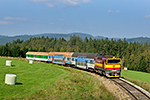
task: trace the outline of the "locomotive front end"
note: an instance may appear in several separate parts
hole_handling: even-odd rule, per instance
[[[106,72],[105,70],[106,77],[121,77],[121,59],[119,58],[114,57],[110,58],[107,58],[106,61],[105,66]]]

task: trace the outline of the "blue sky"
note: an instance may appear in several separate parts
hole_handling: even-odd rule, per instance
[[[9,35],[9,36],[29,34],[34,35],[32,34],[51,33],[67,33],[80,32],[90,34],[95,36],[99,35],[100,36],[104,36],[112,38],[113,37],[122,38],[127,37],[125,38],[139,37],[143,36],[144,37],[150,37],[150,0],[0,0],[0,35]]]

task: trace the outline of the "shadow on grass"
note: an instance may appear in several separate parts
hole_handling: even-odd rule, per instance
[[[15,65],[12,65],[12,67],[15,67]]]
[[[23,83],[16,82],[15,84],[18,85],[23,85]]]

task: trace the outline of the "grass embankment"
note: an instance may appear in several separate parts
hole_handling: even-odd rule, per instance
[[[106,99],[104,100],[118,99],[112,95],[104,86],[102,83],[93,76],[88,75],[87,73],[83,73],[77,70],[78,69],[73,69],[62,66],[57,65],[48,63],[36,62],[34,64],[30,64],[26,61],[19,60],[15,59],[11,59],[12,63],[12,67],[5,66],[5,63],[8,58],[0,58],[0,99],[51,99],[79,99],[77,100],[84,99]],[[17,78],[16,85],[9,85],[5,84],[5,75],[8,74],[16,74]]]
[[[140,86],[146,90],[150,92],[150,73],[141,72],[128,70],[126,71],[122,70],[122,75],[121,76],[130,81]]]

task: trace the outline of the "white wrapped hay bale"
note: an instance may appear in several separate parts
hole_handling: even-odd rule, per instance
[[[33,60],[29,60],[29,64],[33,64]]]
[[[15,85],[17,77],[15,74],[6,74],[5,79],[5,83],[11,85]]]
[[[124,70],[127,71],[127,67],[124,67]]]
[[[6,66],[12,66],[12,61],[8,60],[6,60]]]

